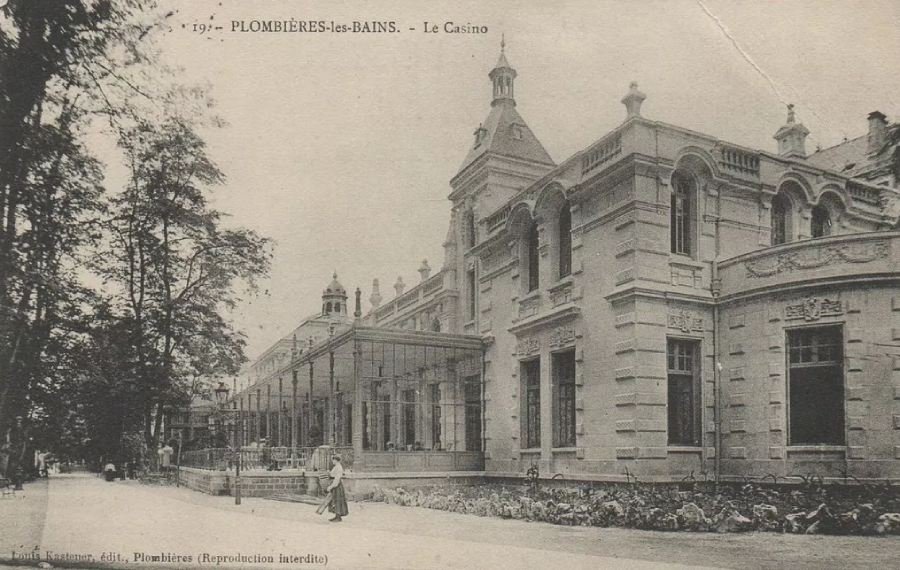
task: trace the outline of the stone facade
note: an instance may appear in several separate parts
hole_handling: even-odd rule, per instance
[[[738,479],[746,475],[900,478],[900,194],[896,187],[898,125],[888,125],[881,114],[869,123],[879,141],[847,168],[833,162],[843,155],[831,148],[806,157],[805,130],[790,107],[786,124],[776,131],[779,153],[751,149],[641,116],[643,95],[634,84],[624,100],[628,113],[622,125],[556,166],[514,108],[512,69],[503,55],[491,75],[495,100],[458,174],[451,181],[451,213],[442,269],[416,286],[368,312],[366,324],[480,335],[486,342],[484,382],[485,466],[490,476],[520,475],[536,464],[542,475],[581,479],[677,481],[686,477]],[[798,397],[817,373],[835,374],[829,419]],[[842,425],[829,431],[828,442],[806,443],[803,433],[830,422]],[[797,348],[801,342],[819,343],[819,336],[838,339],[837,348]],[[851,154],[860,144],[855,138],[845,150]]]

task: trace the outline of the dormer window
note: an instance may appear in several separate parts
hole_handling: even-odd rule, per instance
[[[487,131],[483,126],[479,125],[479,127],[475,130],[474,134],[475,138],[475,147],[477,147],[483,142],[486,137]]]
[[[512,138],[518,140],[522,140],[524,136],[524,130],[522,125],[515,124],[511,126],[511,134]]]

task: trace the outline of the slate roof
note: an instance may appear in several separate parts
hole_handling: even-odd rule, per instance
[[[868,136],[864,135],[818,151],[808,156],[805,160],[812,165],[836,171],[850,177],[864,176],[868,172],[879,169],[890,163],[894,150],[900,143],[900,123],[895,123],[887,126],[887,141],[884,147],[875,155],[869,155],[868,150]]]
[[[481,126],[485,129],[485,133],[480,142],[474,143],[465,158],[459,169],[461,171],[485,153],[490,152],[556,166],[554,161],[517,111],[511,101],[499,101],[492,108],[487,118]],[[517,138],[516,127],[517,125],[522,138]]]

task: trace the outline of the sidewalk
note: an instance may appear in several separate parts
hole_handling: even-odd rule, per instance
[[[0,524],[3,528],[0,532],[0,559],[8,557],[13,550],[31,549],[40,544],[44,526],[48,504],[48,479],[39,479],[32,482],[24,484],[24,490],[16,491],[15,495],[0,499]]]
[[[351,514],[342,524],[329,523],[326,517],[316,515],[312,506],[248,498],[242,506],[235,506],[231,497],[215,497],[177,488],[146,486],[132,481],[109,483],[90,478],[51,482],[47,522],[41,543],[42,550],[79,556],[83,567],[143,568],[148,557],[161,556],[166,562],[153,567],[192,568],[206,557],[224,556],[225,562],[216,568],[281,568],[322,567],[316,564],[283,562],[284,558],[312,556],[327,563],[328,568],[489,568],[540,568],[559,567],[575,569],[620,568],[686,568],[681,565],[605,556],[602,552],[577,553],[520,540],[506,543],[491,537],[491,529],[508,522],[468,517],[464,520],[441,513],[370,504],[351,503]],[[100,562],[103,552],[122,557],[110,566]],[[239,556],[251,561],[242,565],[229,562]],[[467,528],[466,536],[458,534],[456,524]],[[406,532],[425,525],[428,532]],[[407,521],[398,528],[395,519]],[[416,518],[423,516],[431,519],[426,522]],[[480,541],[470,539],[480,534]]]

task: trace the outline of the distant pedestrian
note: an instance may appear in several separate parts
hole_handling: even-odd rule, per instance
[[[342,481],[344,474],[340,455],[336,454],[332,456],[332,462],[333,466],[330,472],[332,480],[327,490],[332,496],[328,509],[331,512],[335,515],[329,522],[341,522],[343,516],[347,516],[349,514],[345,490]]]

